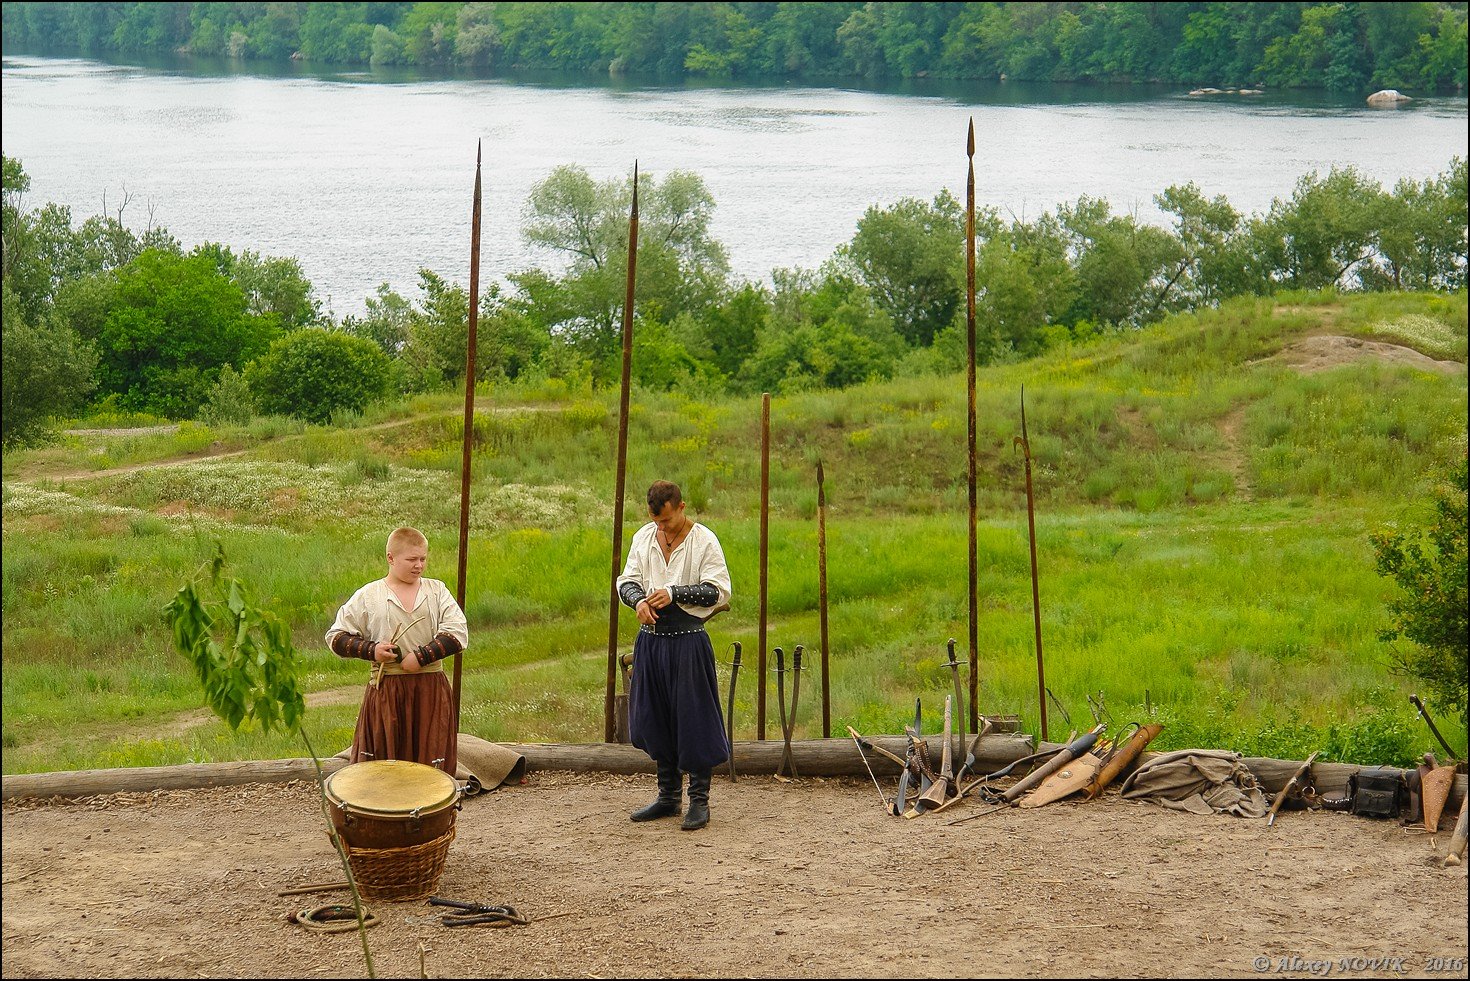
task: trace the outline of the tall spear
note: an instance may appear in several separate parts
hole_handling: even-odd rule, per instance
[[[472,212],[472,235],[470,269],[470,288],[466,366],[466,390],[464,414],[459,540],[456,600],[462,610],[466,608],[466,591],[474,404],[478,308],[480,244],[481,240],[481,173],[482,141],[478,141]],[[453,683],[454,733],[459,732],[462,651],[454,656]]]
[[[978,705],[978,629],[977,496],[976,341],[975,238],[975,184],[973,159],[975,151],[974,123],[970,117],[966,152],[968,157],[966,239],[967,336],[968,436],[968,517],[969,661],[969,732],[979,732]]]
[[[1039,609],[1039,588],[1032,480],[1032,467],[1025,415],[1023,384],[1021,392],[1021,409],[1022,435],[1015,438],[1014,445],[1021,447],[1025,463],[1026,489],[1035,635],[1038,676],[1038,693],[1040,709],[1041,740],[1048,740],[1048,729],[1046,703],[1046,689],[1044,678],[1041,621]]]
[[[608,657],[605,696],[605,742],[612,743],[615,738],[614,711],[619,612],[620,602],[617,589],[617,580],[621,570],[621,557],[632,351],[632,322],[637,251],[638,217],[638,167],[635,159],[632,200],[629,222],[629,238],[625,301],[622,319],[622,345],[621,386],[611,564]]]

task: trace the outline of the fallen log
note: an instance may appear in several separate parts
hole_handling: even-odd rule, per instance
[[[118,793],[276,783],[315,779],[315,768],[309,758],[247,761],[4,775],[0,780],[0,799],[61,797],[71,798]],[[530,744],[508,743],[501,745],[525,756],[528,770],[596,771],[626,774],[655,772],[651,759],[640,750],[625,744]],[[792,747],[800,772],[815,776],[867,775],[851,739],[793,740]],[[1030,737],[1021,733],[985,736],[977,750],[977,765],[997,768],[1032,752]],[[783,740],[735,742],[736,767],[744,772],[774,774],[784,748]],[[873,736],[869,740],[901,756],[906,748],[905,736]],[[896,775],[900,768],[886,760],[874,759],[874,773]],[[322,763],[324,773],[332,773],[346,763],[342,758],[329,758]]]

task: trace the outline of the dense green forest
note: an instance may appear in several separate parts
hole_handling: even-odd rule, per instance
[[[641,3],[489,2],[262,3],[9,2],[3,5],[3,36],[9,46],[133,54],[174,52],[307,63],[441,66],[487,71],[541,69],[713,77],[1017,79],[1043,81],[1114,81],[1325,89],[1347,93],[1393,88],[1422,92],[1461,90],[1467,83],[1467,4],[1436,2],[1341,2],[781,3],[759,2]]]
[[[3,184],[4,445],[43,440],[51,421],[86,409],[222,421],[264,412],[321,421],[400,393],[431,392],[463,384],[469,301],[468,287],[423,269],[416,299],[381,285],[362,317],[324,315],[298,262],[210,242],[187,250],[163,228],[129,229],[117,215],[95,215],[76,225],[68,208],[27,201],[30,179],[19,160],[6,157]],[[1155,227],[1087,195],[1028,220],[985,209],[976,216],[977,343],[982,362],[1000,365],[1103,334],[1130,331],[1180,311],[1213,308],[1233,296],[1266,296],[1281,290],[1461,291],[1467,277],[1467,165],[1457,157],[1440,175],[1384,188],[1351,168],[1305,175],[1264,214],[1241,215],[1224,197],[1206,198],[1194,184],[1167,187],[1154,200],[1172,224]],[[697,173],[641,174],[634,378],[646,390],[785,394],[959,370],[966,352],[964,207],[947,193],[867,209],[849,240],[817,269],[775,269],[769,284],[733,278],[725,248],[709,233],[715,201]],[[597,182],[580,166],[565,165],[533,187],[521,233],[560,269],[520,269],[482,293],[478,321],[477,381],[553,379],[580,390],[617,380],[631,185],[626,179]]]

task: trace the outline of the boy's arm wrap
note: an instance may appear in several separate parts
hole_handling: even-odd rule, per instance
[[[345,633],[339,633],[332,638],[331,649],[341,658],[355,658],[370,661],[375,660],[375,652],[376,642],[353,634]]]
[[[421,667],[432,663],[452,656],[462,651],[464,647],[456,637],[446,633],[441,633],[428,643],[419,647],[415,652],[416,657]]]

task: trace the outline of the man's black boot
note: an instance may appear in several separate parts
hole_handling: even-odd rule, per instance
[[[635,822],[649,821],[665,817],[676,816],[681,813],[682,785],[682,776],[676,764],[668,764],[657,762],[658,797],[654,802],[632,813],[631,820]]]
[[[681,830],[696,830],[704,828],[709,823],[709,812],[708,801],[712,772],[707,769],[699,772],[690,772],[688,790],[689,798],[689,808],[681,826]]]

